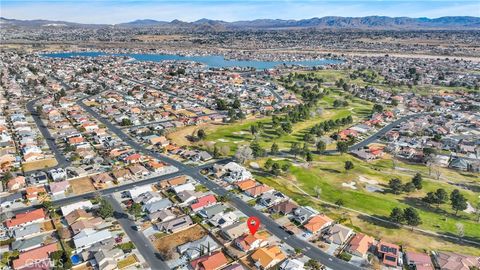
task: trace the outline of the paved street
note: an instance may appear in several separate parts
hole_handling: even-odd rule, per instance
[[[118,201],[110,195],[105,197],[108,202],[113,206],[115,212],[114,215],[117,220],[130,239],[135,245],[146,261],[150,265],[151,269],[157,270],[170,269],[167,265],[161,258],[160,254],[151,243],[144,235],[142,232],[133,229],[136,225],[134,221],[130,219]]]
[[[41,119],[37,111],[36,112],[35,103],[41,98],[37,98],[28,102],[26,106],[28,111],[32,116],[36,124],[42,135],[45,139],[49,147],[53,153],[58,163],[55,167],[65,167],[69,166],[70,162],[66,158],[62,150],[60,150],[55,142],[55,140]]]

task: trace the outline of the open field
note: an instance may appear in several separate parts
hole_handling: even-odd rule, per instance
[[[57,165],[58,164],[55,158],[50,158],[48,159],[47,159],[36,161],[22,163],[23,170],[26,172],[43,169],[52,167]]]
[[[448,203],[437,208],[428,206],[420,200],[428,192],[442,187],[449,193],[456,187],[445,182],[437,181],[424,174],[423,189],[407,194],[395,195],[387,192],[388,180],[394,177],[398,177],[405,183],[411,180],[414,173],[409,174],[404,171],[399,171],[383,167],[382,160],[368,163],[347,155],[339,155],[335,156],[320,156],[310,167],[292,166],[289,175],[276,178],[259,172],[256,179],[284,192],[302,205],[321,205],[319,203],[301,193],[299,188],[315,197],[315,187],[322,188],[320,199],[333,203],[339,199],[343,200],[344,206],[350,208],[383,218],[388,218],[391,210],[395,207],[405,208],[411,206],[418,210],[422,220],[421,228],[445,234],[456,235],[456,223],[460,222],[464,225],[465,237],[480,242],[480,230],[473,214],[462,212],[458,217],[454,217],[454,212]],[[355,220],[362,225],[353,224],[367,233],[374,235],[383,235],[389,239],[405,239],[407,246],[421,247],[413,241],[409,242],[408,230],[396,230],[374,225],[366,217],[359,217]],[[462,194],[464,194],[471,204],[475,205],[478,200],[478,194],[471,191],[461,189]],[[470,182],[475,178],[467,177],[451,170],[451,174],[457,181]],[[346,160],[352,160],[356,167],[347,173],[343,167]],[[372,192],[367,189],[366,185],[379,187],[385,192]],[[397,162],[397,167],[403,167],[404,163]],[[358,216],[358,214],[350,213],[351,215]]]
[[[82,194],[93,191],[95,191],[95,188],[90,178],[88,177],[85,177],[81,178],[69,181],[71,188],[73,193],[77,195]]]
[[[194,225],[194,226],[176,233],[167,235],[163,237],[156,239],[153,244],[157,249],[161,253],[168,258],[171,253],[173,253],[175,248],[180,245],[193,241],[197,240],[206,235],[208,233],[199,225]]]

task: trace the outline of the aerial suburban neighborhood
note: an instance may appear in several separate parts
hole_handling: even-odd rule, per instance
[[[67,20],[0,19],[0,269],[85,269],[286,270],[349,269],[468,270],[480,269],[480,89],[479,17],[457,16],[438,19],[370,16],[366,17],[328,17],[298,20],[174,20],[170,21],[138,20],[127,23],[74,23]],[[15,14],[13,7],[30,10],[29,4],[11,3],[5,4],[5,14]],[[158,7],[173,8],[164,3],[149,3]]]

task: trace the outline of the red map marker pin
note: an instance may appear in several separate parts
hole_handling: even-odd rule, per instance
[[[257,231],[260,226],[260,220],[256,217],[252,216],[250,217],[249,217],[247,221],[247,225],[249,229],[251,234],[254,235]]]

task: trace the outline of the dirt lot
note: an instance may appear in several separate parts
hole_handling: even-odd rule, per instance
[[[83,194],[88,192],[95,191],[95,187],[94,187],[92,182],[90,178],[88,177],[83,177],[85,178],[81,178],[69,181],[71,188],[74,194],[79,195],[79,194]]]
[[[51,220],[47,221],[45,221],[42,225],[43,231],[53,231],[54,229],[54,228],[53,224]]]
[[[159,238],[154,241],[154,246],[158,249],[161,254],[167,258],[171,257],[174,252],[176,247],[180,245],[184,244],[188,242],[197,240],[206,235],[207,233],[201,226],[197,225],[182,231]]]
[[[27,162],[22,164],[23,168],[25,172],[47,168],[55,166],[58,164],[55,158],[48,158],[50,159],[46,159],[37,161]]]

